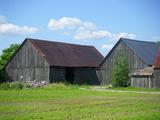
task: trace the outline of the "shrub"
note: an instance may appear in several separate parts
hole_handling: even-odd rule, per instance
[[[0,86],[0,90],[9,90],[10,88],[10,83],[1,83]]]
[[[122,54],[118,54],[117,58],[116,59],[115,64],[113,68],[112,75],[112,81],[114,86],[117,87],[126,87],[130,85],[129,76],[129,69],[128,62],[127,58],[123,55]]]
[[[14,82],[10,83],[10,89],[12,89],[19,90],[20,88],[20,90],[23,89],[23,84],[19,82]]]
[[[30,85],[31,84],[26,83],[23,84],[23,89],[29,89],[33,87]]]
[[[8,82],[4,83],[1,83],[0,86],[0,90],[20,90],[24,88],[22,87],[24,87],[22,83],[18,82],[13,82],[9,83]]]

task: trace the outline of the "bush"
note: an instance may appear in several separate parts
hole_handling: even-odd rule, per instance
[[[33,88],[30,84],[26,83],[23,84],[23,89],[28,89]]]
[[[24,85],[23,84],[19,82],[17,82],[7,83],[9,82],[0,84],[0,90],[19,90],[23,89]]]
[[[10,88],[10,83],[1,83],[0,86],[0,90],[9,90]]]
[[[23,89],[23,84],[19,82],[14,82],[10,83],[10,89],[12,89],[19,90],[20,88],[20,90]]]
[[[121,54],[119,54],[115,62],[115,64],[113,68],[112,75],[112,82],[115,87],[126,87],[130,85],[129,76],[129,67],[127,58],[123,55]]]

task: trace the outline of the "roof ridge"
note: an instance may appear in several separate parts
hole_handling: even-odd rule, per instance
[[[104,57],[103,56],[94,46],[78,45],[66,43],[59,42],[47,41],[39,39],[26,38],[26,40],[31,42],[36,49],[44,56],[46,60],[49,64],[51,66],[72,67],[97,67],[100,62],[101,62]]]
[[[56,41],[52,41],[44,39],[38,39],[30,38],[26,38],[27,40],[34,41],[39,41],[46,42],[57,43],[64,44],[78,46],[89,47],[93,47],[96,48],[92,45],[86,45],[76,44],[63,42]]]
[[[154,55],[155,55],[157,50],[160,46],[157,44],[159,43],[146,41],[142,41],[127,39],[123,38],[125,39],[121,39],[136,55],[140,58],[141,58],[142,61],[148,65],[153,65],[153,63]],[[150,55],[150,57],[148,58],[145,56]],[[143,48],[143,49],[141,48],[142,46]]]
[[[143,61],[147,64],[145,65],[150,65],[150,63],[153,64],[152,59],[150,59],[146,61],[145,61],[143,57],[145,56],[140,56],[140,54],[143,55],[141,53],[137,53],[137,50],[135,50],[135,46],[131,46],[137,44],[143,44],[141,45],[145,44],[145,47],[146,45],[151,51],[150,47],[148,47],[150,44],[153,48],[153,45],[155,47],[154,50],[155,52],[157,48],[160,48],[160,45],[159,44],[155,42],[145,41],[137,40],[125,38],[120,38],[108,53],[103,60],[99,65],[100,67],[102,65],[109,56],[111,53],[112,55],[112,53],[121,42],[124,42],[136,55],[138,57]],[[152,57],[154,54],[151,50]],[[147,44],[144,43],[149,43]],[[130,42],[131,41],[133,42]],[[145,48],[146,50],[146,47]]]
[[[127,40],[130,41],[141,42],[145,43],[143,42],[148,43],[153,43],[158,44],[155,42],[151,41],[147,41],[134,39],[124,38],[119,38],[123,41]]]

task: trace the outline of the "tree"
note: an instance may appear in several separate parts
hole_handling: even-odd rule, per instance
[[[4,81],[4,70],[3,69],[5,65],[11,57],[19,47],[21,45],[17,44],[11,44],[10,47],[3,50],[1,55],[0,58],[0,82]]]
[[[112,78],[113,86],[118,87],[123,86],[121,87],[126,87],[130,85],[129,78],[129,69],[128,62],[127,58],[123,55],[122,54],[118,54],[117,58],[116,58],[114,66],[112,72]]]

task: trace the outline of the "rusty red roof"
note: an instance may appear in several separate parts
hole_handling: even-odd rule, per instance
[[[154,63],[155,68],[160,68],[160,48],[155,58]]]
[[[35,47],[44,57],[51,66],[69,67],[97,67],[104,58],[98,51],[94,46],[78,45],[66,43],[56,42],[43,40],[27,38]]]

